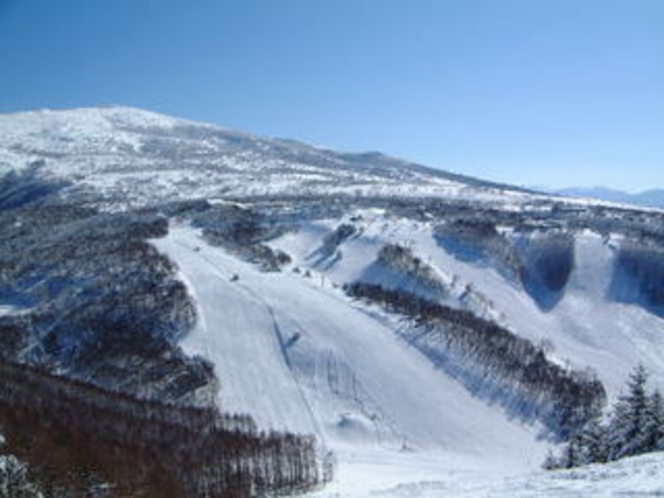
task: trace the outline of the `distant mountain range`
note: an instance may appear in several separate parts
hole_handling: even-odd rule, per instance
[[[632,204],[649,207],[664,208],[664,189],[653,189],[634,194],[618,190],[598,186],[588,188],[578,187],[556,190],[548,190],[550,192],[573,197],[585,197],[614,202]]]

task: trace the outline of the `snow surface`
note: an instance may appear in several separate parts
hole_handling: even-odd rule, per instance
[[[174,226],[167,237],[153,242],[174,260],[200,311],[197,327],[182,343],[186,351],[212,360],[222,385],[218,401],[222,411],[252,414],[260,427],[314,434],[338,456],[338,477],[319,496],[610,496],[621,493],[661,493],[662,455],[564,473],[537,472],[547,445],[537,439],[540,428],[510,420],[498,405],[489,405],[472,395],[401,338],[400,330],[410,325],[377,309],[349,299],[338,287],[365,278],[399,287],[407,284],[401,275],[375,269],[376,254],[387,243],[401,243],[429,265],[447,289],[446,304],[468,308],[480,315],[491,318],[533,342],[550,341],[549,359],[580,369],[593,368],[613,398],[620,392],[629,371],[640,362],[652,372],[652,383],[664,388],[664,321],[637,301],[627,304],[610,299],[617,241],[589,232],[575,233],[573,272],[558,303],[543,311],[518,281],[490,262],[465,259],[446,251],[433,237],[433,224],[392,216],[379,209],[364,209],[341,218],[295,223],[292,230],[269,244],[290,254],[294,262],[281,273],[266,273],[219,248],[209,246],[190,228]],[[452,199],[502,210],[550,209],[552,198],[440,172],[375,153],[349,154],[282,140],[272,140],[127,107],[110,107],[0,115],[0,171],[21,170],[38,160],[37,176],[71,182],[64,197],[96,203],[101,209],[116,210],[178,200],[207,198],[212,203],[250,196],[367,196]],[[357,224],[359,232],[324,255],[325,237],[346,221]],[[577,205],[607,205],[595,200],[566,200]],[[4,306],[0,315],[22,313],[19,307]]]
[[[38,161],[45,161],[39,175],[72,182],[79,194],[81,188],[87,189],[86,199],[95,198],[102,209],[119,210],[156,202],[206,198],[211,200],[223,198],[274,195],[323,195],[437,197],[469,199],[486,203],[500,203],[504,209],[518,209],[521,205],[550,197],[449,174],[376,153],[352,154],[318,148],[287,140],[267,139],[213,125],[180,119],[138,109],[117,106],[54,111],[46,110],[0,115],[0,174],[13,170],[19,171]]]
[[[615,396],[637,358],[650,365],[659,381],[662,374],[662,321],[637,306],[608,302],[605,293],[613,257],[612,242],[589,232],[579,234],[576,243],[576,266],[563,298],[553,310],[543,313],[520,287],[496,270],[458,260],[437,245],[427,224],[386,217],[379,209],[362,212],[362,231],[341,244],[331,266],[312,256],[341,220],[310,222],[271,243],[295,257],[290,269],[269,274],[217,247],[209,246],[195,229],[174,225],[167,237],[153,242],[179,266],[180,275],[198,304],[200,317],[197,327],[181,344],[188,353],[201,355],[213,361],[222,386],[218,401],[221,410],[251,414],[261,427],[311,433],[336,454],[338,466],[334,482],[314,495],[318,497],[411,496],[613,496],[632,493],[656,495],[662,491],[664,457],[658,455],[571,471],[547,472],[539,470],[548,443],[537,439],[540,428],[509,420],[500,407],[484,404],[398,337],[400,321],[347,298],[337,285],[360,277],[386,241],[403,241],[440,272],[476,286],[502,314],[515,331],[535,340],[547,338],[553,342],[557,360],[594,368]]]
[[[570,470],[544,471],[502,476],[483,471],[450,469],[431,480],[405,482],[394,486],[379,486],[369,492],[352,488],[333,485],[316,495],[317,498],[357,498],[369,496],[391,498],[472,498],[481,497],[504,498],[594,498],[636,496],[664,496],[664,453],[660,452],[621,460],[607,464],[597,464]],[[405,479],[418,469],[402,468],[389,462],[374,462],[375,468],[383,464],[386,477],[398,481],[400,471]]]
[[[451,468],[485,469],[504,474],[516,469],[538,468],[543,459],[546,445],[536,439],[540,427],[524,425],[507,419],[500,409],[475,398],[457,382],[435,368],[422,354],[399,339],[393,329],[354,303],[325,279],[311,278],[291,272],[265,273],[220,249],[207,245],[193,229],[174,226],[167,237],[153,242],[179,265],[181,276],[198,303],[200,318],[197,328],[181,343],[185,351],[212,359],[221,384],[219,407],[226,412],[250,413],[261,427],[312,433],[338,456],[339,466],[337,483],[345,488],[369,491],[379,486],[403,484],[406,470],[411,480],[429,479]],[[385,473],[385,468],[402,469],[394,482]]]
[[[575,234],[575,255],[574,268],[561,300],[550,310],[541,310],[518,281],[506,277],[503,272],[488,263],[467,261],[450,254],[435,241],[432,224],[388,216],[375,209],[348,214],[343,220],[333,219],[306,223],[272,243],[274,247],[283,250],[293,258],[293,265],[315,270],[333,282],[341,284],[363,279],[381,247],[387,243],[403,244],[448,280],[454,279],[457,299],[460,290],[471,284],[476,296],[480,296],[486,309],[472,311],[491,317],[514,332],[539,344],[546,340],[553,345],[549,358],[579,369],[592,368],[606,387],[610,397],[618,396],[630,371],[640,362],[651,372],[651,384],[664,389],[664,320],[637,303],[615,302],[608,297],[616,257],[615,241],[588,231]],[[350,239],[340,246],[332,265],[312,261],[311,254],[323,244],[323,238],[341,223],[361,217],[361,236]]]

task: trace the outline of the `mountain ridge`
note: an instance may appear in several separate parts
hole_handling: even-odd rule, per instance
[[[80,108],[71,110],[39,110],[0,115],[0,168],[5,170],[23,168],[36,161],[45,161],[49,176],[67,179],[76,178],[88,186],[113,194],[114,189],[131,198],[129,180],[139,183],[151,180],[162,184],[173,195],[185,198],[218,196],[293,195],[293,189],[315,195],[336,194],[351,195],[458,196],[466,188],[478,189],[486,200],[496,199],[506,192],[514,196],[537,194],[526,189],[483,180],[422,165],[374,151],[348,152],[314,146],[290,139],[266,138],[208,123],[202,123],[126,106]],[[261,187],[246,185],[261,176],[270,184]],[[211,192],[202,185],[212,183],[219,185],[218,192]],[[162,171],[161,179],[148,173],[157,169]],[[195,192],[194,182],[199,184],[201,192]],[[184,171],[193,178],[183,179]],[[85,161],[79,161],[81,155],[87,156]]]

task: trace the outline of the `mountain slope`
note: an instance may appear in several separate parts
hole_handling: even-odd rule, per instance
[[[408,480],[417,479],[420,474],[415,468],[428,461],[428,478],[449,468],[491,469],[505,473],[517,468],[538,468],[547,445],[536,440],[541,427],[508,420],[498,407],[488,405],[465,389],[459,382],[432,366],[428,359],[393,332],[398,325],[358,306],[327,282],[294,273],[266,273],[201,240],[197,233],[187,228],[173,228],[168,237],[154,242],[179,265],[183,277],[200,308],[200,325],[183,341],[184,350],[211,360],[222,383],[218,404],[227,412],[249,413],[261,427],[315,434],[339,461],[337,485],[350,486],[345,492],[371,489],[373,479],[378,479],[380,488],[392,481],[376,469],[363,471],[361,484],[353,475],[359,469],[356,460],[394,466],[394,471],[412,468]]]
[[[385,323],[356,307],[337,289],[326,287],[296,274],[264,273],[201,241],[195,232],[174,227],[168,237],[156,243],[179,264],[183,276],[195,295],[203,314],[198,329],[185,340],[184,346],[194,353],[206,355],[219,367],[219,376],[227,382],[219,403],[228,410],[251,413],[262,426],[318,433],[326,440],[347,443],[367,443],[397,450],[403,447],[421,450],[434,448],[479,455],[488,447],[508,458],[522,458],[524,447],[531,447],[534,430],[508,423],[502,415],[472,396],[459,384],[436,371],[415,349],[401,342]]]
[[[625,289],[635,286],[620,271],[620,264],[616,261],[619,251],[619,239],[611,241],[591,232],[582,232],[574,235],[573,268],[558,303],[551,309],[541,308],[535,298],[526,291],[519,280],[506,274],[503,265],[490,260],[467,260],[441,246],[434,233],[435,222],[395,219],[379,212],[364,212],[360,222],[362,235],[347,241],[338,248],[340,255],[329,267],[311,260],[310,255],[338,225],[359,214],[354,213],[342,220],[330,220],[308,223],[273,242],[274,246],[285,251],[294,258],[293,265],[312,268],[334,282],[347,283],[368,278],[366,270],[372,267],[381,247],[389,243],[405,243],[450,283],[446,292],[451,304],[497,320],[518,334],[538,344],[551,341],[552,350],[549,355],[581,369],[591,367],[600,374],[600,378],[612,395],[616,395],[621,388],[628,373],[636,362],[642,362],[652,371],[660,385],[664,384],[664,337],[661,333],[663,320],[640,301],[626,303],[610,298],[610,289],[617,278],[626,278],[621,287]],[[384,271],[383,278],[391,279],[393,286],[402,288],[408,282]]]
[[[0,179],[0,208],[5,229],[0,240],[0,323],[2,358],[134,397],[184,405],[193,404],[250,416],[259,430],[281,430],[312,435],[338,458],[339,472],[332,489],[347,497],[395,487],[399,493],[422,489],[419,483],[455,472],[501,476],[539,467],[546,446],[568,436],[618,394],[629,371],[639,362],[650,370],[654,385],[664,386],[664,214],[658,211],[543,195],[438,171],[375,153],[351,154],[321,149],[286,140],[272,140],[130,108],[113,107],[0,115],[0,168],[8,173]]]
[[[210,199],[262,195],[283,196],[333,194],[358,195],[461,196],[471,188],[478,198],[489,200],[501,198],[504,189],[519,200],[524,194],[520,190],[431,169],[376,153],[351,154],[317,148],[291,141],[265,139],[211,125],[197,123],[131,108],[110,107],[78,109],[69,111],[41,111],[0,115],[0,171],[25,168],[31,164],[44,166],[40,170],[46,176],[76,183],[74,190],[79,198],[89,200],[95,194],[93,202],[117,209],[129,205],[144,205],[149,202],[205,198]]]

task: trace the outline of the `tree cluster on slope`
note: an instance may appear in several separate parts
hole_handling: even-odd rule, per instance
[[[434,228],[434,236],[437,242],[453,254],[464,260],[494,260],[505,273],[511,278],[515,277],[518,273],[521,262],[517,253],[511,242],[497,230],[493,215],[480,210],[462,215],[452,215],[443,223],[437,224]]]
[[[385,244],[378,253],[377,263],[409,278],[413,279],[423,290],[428,291],[432,294],[444,297],[449,291],[433,267],[414,254],[412,250],[399,244]]]
[[[518,252],[521,263],[519,270],[520,279],[526,290],[535,295],[541,292],[561,292],[567,284],[574,266],[574,259],[575,243],[573,235],[568,232],[551,230],[544,233],[533,233],[514,242],[518,248]]]
[[[111,496],[141,496],[165,498],[188,497],[244,497],[309,490],[331,477],[331,468],[323,466],[314,437],[272,432],[259,432],[251,417],[221,415],[216,408],[184,407],[155,401],[139,400],[125,394],[105,390],[83,382],[68,380],[31,367],[0,361],[0,422],[9,436],[10,451],[30,463],[48,496],[83,497],[95,482],[108,482],[112,489]]]
[[[0,498],[42,498],[43,496],[36,485],[30,479],[28,466],[13,455],[2,452],[5,441],[4,437],[0,432]]]
[[[454,309],[401,290],[391,290],[378,285],[357,282],[345,287],[350,296],[365,298],[383,305],[391,311],[404,314],[416,320],[418,324],[405,338],[431,359],[433,363],[461,380],[472,393],[500,404],[513,415],[528,420],[538,419],[557,436],[566,439],[600,412],[606,401],[606,395],[602,383],[591,373],[567,370],[548,360],[542,350],[527,340],[490,321],[482,319],[467,311]]]
[[[324,261],[329,266],[341,258],[341,252],[340,247],[345,241],[358,234],[358,229],[354,224],[348,223],[341,223],[336,229],[325,236],[320,247],[313,251],[307,258],[311,259],[314,266],[321,265]]]
[[[617,255],[618,265],[616,269],[621,268],[636,282],[641,298],[661,316],[664,316],[664,268],[664,246],[645,242],[641,240],[637,242],[623,241]],[[635,296],[621,295],[621,289],[625,284],[618,279],[613,287],[613,297],[621,301],[631,301]]]
[[[206,240],[211,244],[224,247],[238,256],[250,262],[258,264],[266,271],[278,271],[292,260],[290,256],[282,251],[273,249],[264,243],[280,233],[276,224],[271,223],[258,211],[232,204],[223,204],[195,213],[192,217],[192,224],[201,229]]]
[[[38,160],[32,162],[22,171],[11,170],[0,179],[0,209],[4,210],[17,208],[32,203],[37,203],[56,195],[63,189],[68,186],[68,183],[62,180],[58,181],[46,180],[41,177],[41,173],[45,168],[46,164],[44,160]]]
[[[0,212],[0,301],[10,304],[15,311],[0,316],[0,356],[6,359],[44,366],[68,376],[88,379],[105,386],[122,385],[126,392],[190,403],[208,402],[216,390],[211,367],[200,359],[186,357],[176,343],[190,329],[195,320],[195,309],[184,285],[176,277],[174,265],[145,239],[166,235],[169,222],[163,217],[145,213],[101,214],[87,208],[60,204],[46,206],[30,205]]]
[[[638,365],[630,375],[627,385],[627,393],[619,398],[606,418],[596,417],[590,421],[568,441],[559,455],[549,454],[544,464],[546,469],[571,468],[592,463],[603,463],[654,451],[664,450],[664,403],[661,392],[657,390],[648,394],[647,385],[648,374],[644,366]]]

